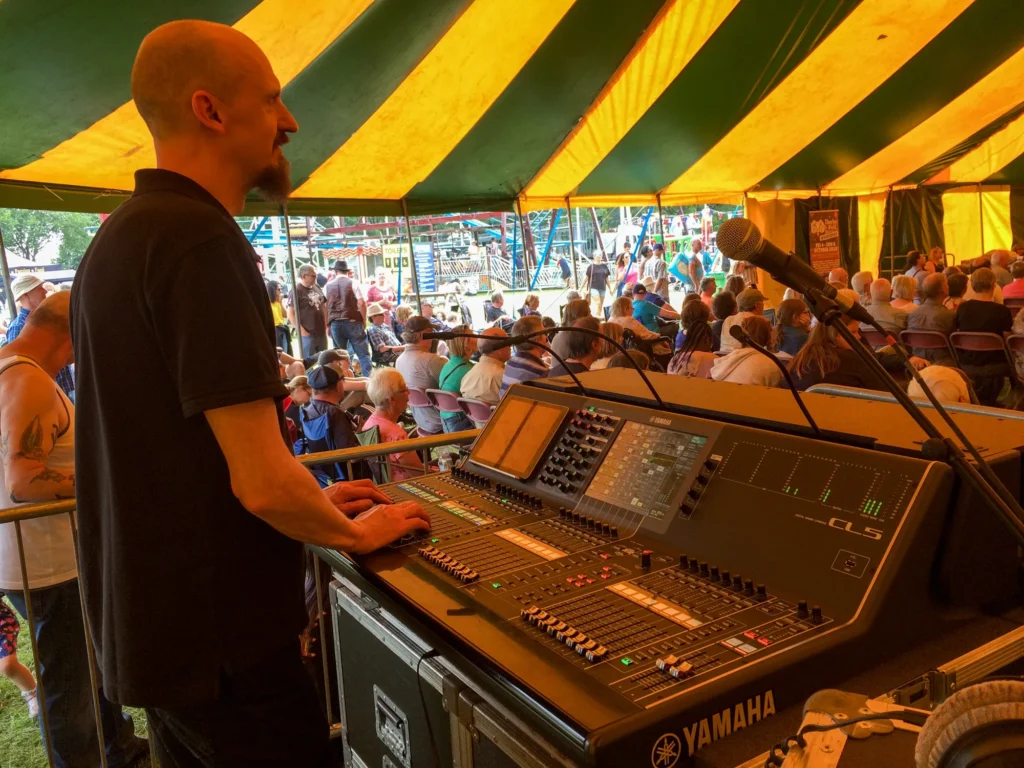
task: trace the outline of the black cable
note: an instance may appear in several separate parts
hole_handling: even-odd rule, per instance
[[[806,747],[806,741],[803,734],[826,732],[862,722],[885,720],[896,720],[913,724],[918,726],[922,725],[927,717],[926,713],[905,710],[877,713],[839,720],[829,724],[811,724],[802,726],[796,735],[788,737],[782,741],[772,746],[766,759],[765,768],[781,768],[789,751],[795,746],[802,749]]]
[[[423,337],[440,339],[467,338],[486,339],[492,341],[498,340],[513,345],[524,344],[534,337],[545,335],[560,331],[579,332],[600,338],[611,343],[626,356],[634,370],[639,374],[655,400],[661,409],[666,410],[664,402],[644,372],[635,362],[627,349],[618,341],[604,334],[587,328],[559,326],[541,330],[518,336],[505,338],[466,333],[442,332],[424,332]],[[568,370],[564,362],[548,347],[538,342],[532,341],[531,343],[548,350],[566,369],[569,375],[586,396],[591,396],[584,386],[572,372]]]
[[[438,656],[440,654],[435,650],[431,650],[422,654],[417,661],[415,674],[417,678],[417,686],[427,728],[429,741],[431,746],[435,768],[441,768],[441,762],[438,748],[428,710],[425,695],[422,686],[422,678],[420,675],[420,666],[424,660]]]
[[[836,303],[825,297],[817,289],[811,289],[804,294],[819,321],[832,326],[848,345],[876,375],[900,404],[930,438],[943,444],[946,449],[947,460],[968,484],[977,491],[1013,533],[1019,543],[1024,544],[1024,510],[1005,488],[966,438],[961,436],[964,446],[969,446],[979,466],[988,471],[984,476],[970,461],[951,438],[944,438],[937,428],[923,413],[919,407],[888,373],[875,356],[873,351],[857,338],[847,326]],[[923,390],[931,394],[926,385],[920,381]],[[936,400],[932,400],[939,410],[943,410]]]
[[[746,331],[737,324],[730,327],[730,335],[742,344],[754,349],[772,361],[781,371],[798,406],[818,439],[822,439],[822,433],[806,407],[788,370],[777,357],[764,347],[753,340]]]

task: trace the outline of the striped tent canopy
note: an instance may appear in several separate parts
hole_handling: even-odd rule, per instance
[[[896,188],[969,184],[1024,184],[1024,3],[1019,0],[302,0],[91,0],[1,0],[0,11],[0,206],[111,211],[133,186],[132,172],[155,163],[149,136],[129,96],[129,74],[135,51],[146,32],[174,18],[202,18],[236,26],[263,47],[283,86],[283,97],[301,126],[288,148],[294,183],[293,214],[398,214],[404,201],[412,212],[522,208],[737,201],[743,199],[864,196]]]

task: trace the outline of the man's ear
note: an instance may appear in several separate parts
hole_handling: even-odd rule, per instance
[[[193,93],[191,100],[191,105],[193,113],[202,126],[219,134],[224,134],[226,129],[221,112],[222,104],[217,98],[208,92],[200,90]]]

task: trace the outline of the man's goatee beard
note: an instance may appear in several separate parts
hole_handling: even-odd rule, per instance
[[[286,202],[292,190],[290,174],[290,162],[282,156],[281,162],[264,168],[251,185],[257,192],[261,199],[276,203]]]

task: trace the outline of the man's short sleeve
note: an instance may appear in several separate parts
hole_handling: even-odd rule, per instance
[[[146,283],[146,297],[157,341],[169,371],[176,384],[184,417],[190,417],[208,410],[269,398],[280,398],[286,395],[267,325],[270,309],[259,305],[262,284],[249,253],[233,236],[225,235],[205,242],[182,255],[166,267],[153,269]]]

